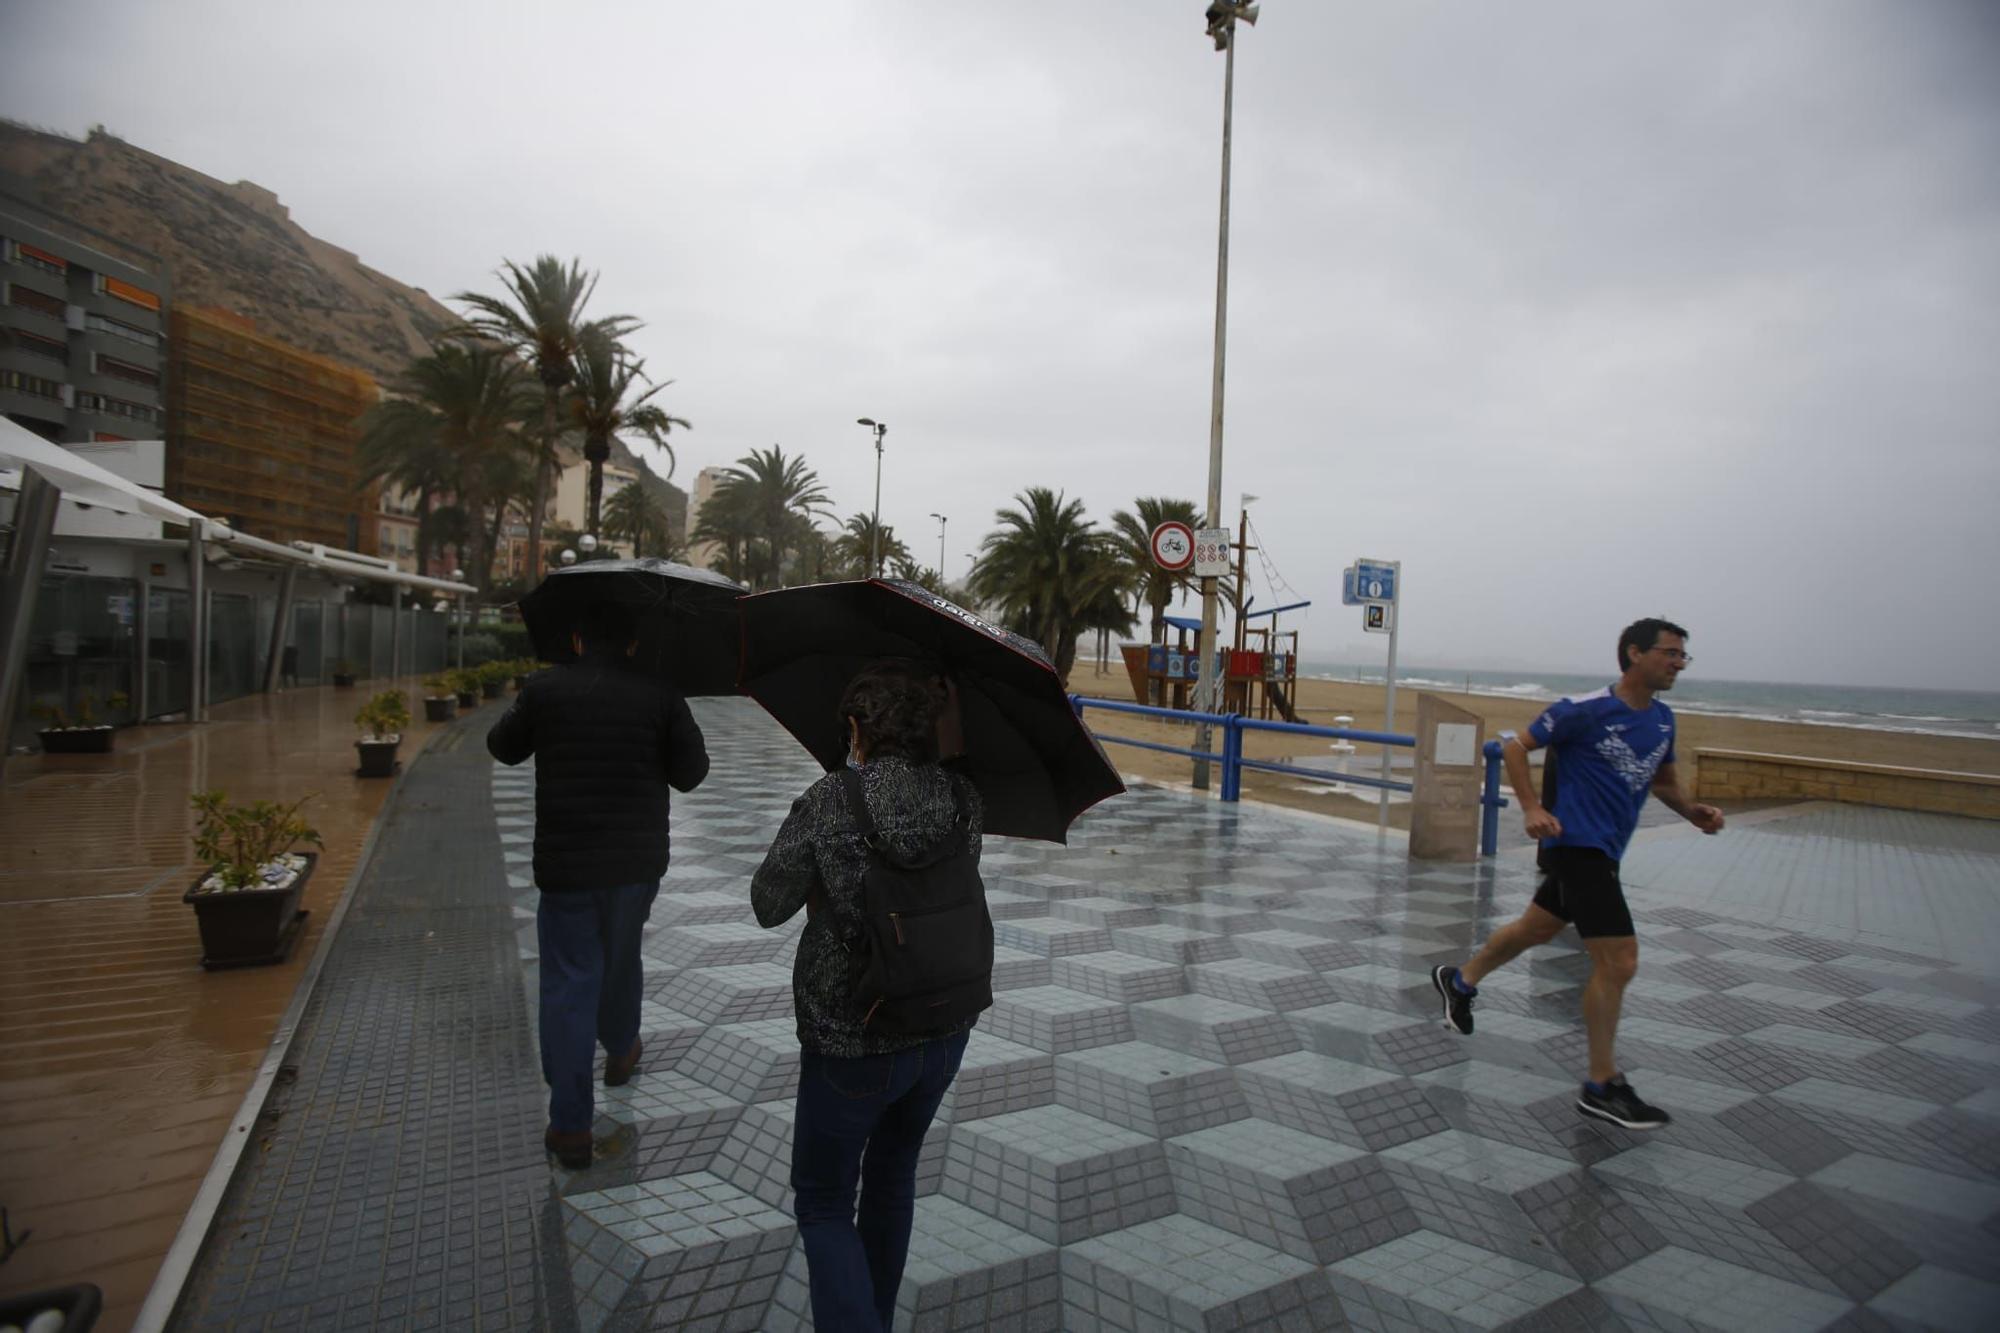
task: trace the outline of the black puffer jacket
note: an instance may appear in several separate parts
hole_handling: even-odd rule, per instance
[[[534,674],[487,736],[488,750],[502,763],[517,764],[532,756],[536,759],[535,881],[542,891],[594,890],[657,881],[665,874],[669,859],[669,788],[690,792],[710,769],[703,736],[682,696],[669,685],[629,669],[610,655],[587,654],[582,660]]]

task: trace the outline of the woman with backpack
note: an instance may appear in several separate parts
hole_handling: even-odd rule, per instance
[[[991,1003],[992,929],[977,875],[983,806],[972,785],[938,764],[938,717],[948,691],[936,672],[915,664],[885,660],[862,670],[847,686],[838,713],[851,741],[847,766],[820,779],[795,802],[751,884],[759,924],[775,927],[807,908],[794,966],[795,1020],[802,1049],[791,1177],[816,1326],[824,1331],[890,1329],[913,1225],[917,1160],[928,1128],[957,1071],[977,1014]]]

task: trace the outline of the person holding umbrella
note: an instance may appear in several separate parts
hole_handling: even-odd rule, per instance
[[[592,1068],[597,1044],[606,1050],[604,1083],[614,1087],[628,1082],[640,1059],[641,932],[668,865],[670,790],[691,791],[708,775],[705,740],[680,690],[659,675],[633,668],[640,635],[631,608],[615,601],[583,605],[570,636],[574,659],[533,675],[486,737],[488,749],[503,764],[536,759],[536,815],[533,869],[540,896],[537,909],[540,991],[539,1030],[544,1077],[550,1089],[550,1118],[544,1144],[565,1168],[586,1168],[592,1160]]]
[[[972,784],[940,767],[937,732],[947,687],[933,667],[882,660],[853,676],[840,699],[837,717],[850,745],[846,761],[798,797],[752,881],[752,901],[759,924],[772,928],[808,910],[793,966],[796,1021],[802,1050],[791,1176],[816,1328],[832,1330],[889,1329],[913,1227],[917,1158],[931,1122],[958,1069],[979,1009],[990,1003],[991,925],[976,876],[984,807]],[[961,908],[910,913],[932,956],[981,947],[975,935],[984,924],[984,973],[935,1010],[946,1017],[930,1028],[904,1017],[884,1023],[899,1008],[894,987],[869,999],[864,965],[887,944],[878,928],[883,863],[926,866],[904,884],[945,884],[938,901],[959,901]],[[967,914],[956,925],[937,924],[958,909]],[[955,885],[967,896],[948,899]]]

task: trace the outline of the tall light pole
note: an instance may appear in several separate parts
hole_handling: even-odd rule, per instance
[[[1206,523],[1212,529],[1220,526],[1222,477],[1230,178],[1232,130],[1234,42],[1238,20],[1255,25],[1260,7],[1240,0],[1215,0],[1206,7],[1207,34],[1226,56],[1217,275]],[[1215,712],[1221,705],[1221,674],[1216,664],[1217,580],[1213,575],[1201,578],[1202,614],[1198,646],[1199,686],[1195,704],[1203,712]],[[1194,765],[1193,785],[1204,790],[1208,785],[1208,762],[1197,758]],[[1205,723],[1198,728],[1195,749],[1206,753],[1210,748],[1210,729]]]
[[[874,506],[872,518],[872,542],[873,548],[871,562],[872,577],[881,576],[881,529],[879,517],[883,444],[883,437],[886,432],[886,423],[880,423],[868,418],[859,418],[856,423],[873,430],[877,457]]]
[[[938,568],[938,575],[941,582],[945,577],[945,535],[948,516],[934,512],[929,515],[938,521],[940,526],[939,538],[940,544],[940,562]]]

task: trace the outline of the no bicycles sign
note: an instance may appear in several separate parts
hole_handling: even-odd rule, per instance
[[[1159,524],[1150,534],[1150,545],[1152,556],[1161,568],[1170,572],[1178,572],[1185,569],[1193,562],[1195,555],[1195,540],[1193,532],[1186,523],[1170,520]]]

